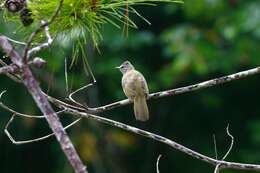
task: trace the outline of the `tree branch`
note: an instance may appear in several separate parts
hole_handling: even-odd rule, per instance
[[[157,159],[156,166],[156,173],[160,173],[159,166],[159,162],[162,155],[160,154]]]
[[[227,135],[231,138],[231,142],[229,148],[224,156],[223,155],[222,161],[226,159],[226,158],[230,153],[233,147],[234,143],[234,138],[229,131],[229,125],[228,123],[226,130]],[[221,163],[217,164],[215,168],[214,173],[219,173],[222,168],[221,166],[223,165],[219,164]],[[217,151],[216,147],[217,148],[215,144],[215,151]],[[214,140],[215,142],[214,143],[216,144],[215,137]]]
[[[215,166],[215,172],[219,172],[221,169],[228,168],[246,170],[260,170],[260,165],[250,164],[237,163],[233,162],[227,162],[223,160],[228,155],[232,148],[233,144],[233,140],[232,136],[229,132],[227,126],[227,133],[232,139],[230,148],[223,158],[222,160],[214,159],[199,153],[183,146],[171,140],[166,138],[143,130],[118,122],[91,114],[92,113],[102,112],[122,106],[129,104],[131,101],[127,99],[96,108],[83,107],[76,104],[76,106],[69,104],[59,100],[47,95],[48,99],[57,106],[62,109],[66,109],[67,113],[74,115],[82,116],[88,118],[107,124],[124,129],[125,130],[147,137],[161,142],[166,144],[191,156],[198,159],[209,163]],[[213,86],[240,79],[253,75],[260,73],[260,67],[252,69],[233,74],[218,78],[192,85],[175,89],[154,93],[150,94],[148,99],[154,99],[168,96],[172,96],[201,89],[206,88]],[[90,86],[92,85],[90,84],[75,91],[79,91]],[[74,99],[70,99],[73,103],[77,103]],[[72,97],[75,92],[69,95]]]
[[[174,141],[164,137],[144,130],[119,122],[102,117],[101,117],[91,114],[85,112],[81,112],[77,110],[67,107],[68,108],[63,107],[65,108],[67,113],[72,115],[76,115],[82,117],[95,120],[96,121],[116,127],[117,127],[130,132],[146,137],[160,142],[165,144],[169,146],[195,158],[208,163],[216,167],[217,165],[218,169],[232,169],[243,170],[260,171],[260,165],[252,164],[248,164],[232,162],[228,162],[223,160],[218,160],[207,156],[195,151],[188,148]]]
[[[22,81],[21,81],[19,76],[17,74],[8,72],[9,73],[5,73],[6,77],[7,76],[14,81],[18,83],[22,83]],[[0,59],[0,64],[4,66],[8,66],[4,61]]]
[[[18,67],[13,64],[9,65],[1,67],[0,68],[0,74],[16,73],[19,71]]]
[[[214,172],[218,173],[222,169],[232,169],[247,170],[260,171],[260,165],[239,163],[233,162],[229,162],[222,160],[215,159],[204,155],[188,148],[171,140],[156,134],[146,131],[112,120],[94,115],[89,112],[94,111],[85,108],[74,106],[47,95],[48,99],[58,107],[62,109],[65,109],[67,113],[95,120],[96,121],[123,129],[131,132],[166,144],[173,148],[202,161],[206,162],[216,167],[215,168]],[[207,81],[185,87],[170,90],[161,92],[153,93],[149,95],[149,99],[158,98],[168,96],[175,95],[200,89],[209,87],[231,81],[241,79],[245,77],[259,73],[260,67],[241,72]],[[105,108],[109,108],[111,109],[128,104],[131,102],[127,99],[116,103],[124,103],[113,107],[106,105]],[[233,140],[232,136],[229,131],[227,126],[227,133],[231,138],[231,143],[230,147],[226,153],[229,153],[233,145]],[[101,112],[109,109],[99,109]],[[225,153],[224,159],[227,155]],[[113,103],[109,105],[116,104]]]
[[[5,133],[12,143],[18,145],[32,143],[44,140],[50,137],[54,136],[54,133],[49,134],[44,136],[33,139],[28,140],[24,140],[18,141],[14,139],[8,130],[8,128],[14,119],[16,114],[13,114],[12,116],[7,123],[4,130]],[[64,131],[65,130],[69,128],[74,125],[82,119],[80,118],[78,118],[78,119],[74,121],[68,125],[64,127]]]
[[[226,130],[227,135],[231,138],[231,142],[229,148],[226,153],[223,157],[222,160],[225,160],[228,155],[229,155],[233,147],[234,143],[234,138],[229,131],[229,125],[228,123]]]
[[[164,97],[173,96],[189,92],[196,91],[201,89],[208,88],[213,86],[218,85],[236,80],[238,80],[247,77],[260,73],[260,66],[255,68],[244,71],[221,77],[210,80],[195,84],[183,87],[157,92],[149,94],[148,98],[146,99],[156,99]],[[91,113],[97,113],[102,112],[130,104],[132,101],[128,99],[126,99],[112,103],[106,105],[93,108],[86,106],[83,107],[83,105],[75,101],[72,97],[75,93],[91,86],[96,83],[92,83],[78,89],[69,95],[69,99],[74,103],[79,110],[85,109],[86,112]],[[60,103],[64,104],[61,102],[60,102]]]
[[[23,84],[25,85],[28,91],[32,96],[37,105],[45,116],[48,123],[55,135],[63,150],[74,169],[76,173],[87,173],[86,167],[84,166],[77,153],[67,134],[59,120],[59,118],[52,108],[44,94],[42,92],[40,87],[38,83],[34,77],[28,65],[29,64],[23,63],[22,58],[13,48],[5,36],[0,36],[0,44],[5,52],[9,55],[13,63],[17,65],[20,69],[22,77]]]
[[[33,48],[28,51],[28,55],[29,57],[33,54],[40,51],[41,50],[45,48],[47,48],[52,44],[53,40],[49,32],[49,27],[47,24],[44,28],[45,33],[47,40],[47,42],[45,43],[43,43]],[[43,21],[42,19],[41,24],[41,25],[45,25],[46,21]]]

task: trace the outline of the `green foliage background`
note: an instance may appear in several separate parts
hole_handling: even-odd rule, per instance
[[[260,0],[202,0],[198,1],[186,0],[184,4],[161,4],[155,7],[149,6],[139,6],[135,8],[153,24],[149,25],[139,18],[132,16],[139,29],[130,29],[128,38],[122,37],[122,31],[109,24],[105,24],[100,31],[103,36],[99,46],[100,52],[95,51],[91,45],[82,45],[88,53],[87,58],[98,83],[95,86],[78,94],[77,99],[92,106],[101,105],[125,98],[121,88],[121,75],[114,67],[128,59],[143,73],[149,84],[150,91],[154,92],[187,85],[255,67],[260,65]],[[212,134],[216,135],[218,154],[220,158],[228,148],[230,141],[225,132],[226,125],[230,123],[230,130],[235,138],[234,148],[227,160],[254,163],[260,163],[260,126],[259,87],[260,79],[259,75],[230,83],[172,97],[148,101],[151,116],[151,120],[146,123],[135,122],[133,115],[132,105],[119,108],[99,115],[135,126],[165,136],[211,157],[215,157]],[[160,165],[161,172],[213,172],[213,167],[183,154],[163,144],[105,125],[86,119],[68,131],[81,157],[88,168],[89,172],[102,173],[109,173],[156,172],[155,166],[158,155],[162,154]],[[73,172],[54,137],[38,143],[17,146],[12,144],[4,134],[4,126],[11,114],[0,109],[0,172],[7,173],[69,173]],[[39,79],[44,90],[57,97],[64,98],[67,94],[64,76],[64,57],[72,61],[74,41],[65,37],[56,38],[56,43],[48,50],[40,53],[39,56],[49,61],[46,68],[41,70],[33,69]],[[1,76],[0,83],[0,90],[7,90],[7,94],[3,98],[4,102],[23,113],[39,114],[38,110],[24,87],[12,82],[6,76]],[[38,120],[17,118],[13,124],[11,131],[17,139],[30,139],[44,135],[50,132],[47,123],[43,120]],[[91,82],[91,78],[85,71],[82,64],[82,58],[79,58],[77,64],[70,68],[68,75],[70,91]],[[0,25],[0,33],[22,40],[19,31],[20,26],[11,22],[6,23],[1,18]],[[61,120],[67,125],[73,118],[65,114]],[[239,171],[227,170],[222,172],[235,172]],[[18,45],[17,50],[22,50]]]

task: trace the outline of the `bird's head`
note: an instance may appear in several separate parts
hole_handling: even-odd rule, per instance
[[[120,66],[116,67],[117,68],[124,74],[128,71],[134,69],[133,65],[128,61],[123,62]]]

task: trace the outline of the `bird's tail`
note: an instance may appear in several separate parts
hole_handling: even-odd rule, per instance
[[[149,118],[149,113],[147,105],[145,96],[136,96],[134,99],[134,111],[136,120],[143,121],[147,121]]]

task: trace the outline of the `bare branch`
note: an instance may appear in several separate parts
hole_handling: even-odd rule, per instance
[[[27,118],[45,118],[45,116],[43,115],[39,116],[41,115],[36,116],[38,115],[32,115],[20,113],[12,109],[7,106],[2,102],[0,102],[0,106],[6,110],[12,113],[17,115],[18,116],[24,117]],[[57,114],[59,113],[58,111]]]
[[[35,118],[39,119],[46,118],[46,116],[44,115],[33,115],[21,113],[14,110],[8,106],[4,104],[1,100],[4,93],[6,93],[6,90],[5,90],[1,92],[0,95],[0,107],[1,107],[6,110],[17,116],[23,117],[26,118]],[[65,110],[61,110],[55,113],[57,114],[58,115],[65,112]]]
[[[234,141],[234,137],[230,134],[229,129],[229,125],[228,123],[226,130],[226,131],[228,135],[231,139],[231,143],[228,150],[224,156],[223,155],[222,161],[226,159],[226,158],[230,153],[233,147]],[[220,167],[222,166],[220,162],[219,164],[217,164],[215,168],[214,173],[219,173],[222,168]],[[216,150],[216,146],[215,144],[215,148]]]
[[[1,92],[0,95],[0,101],[4,93],[6,93],[6,90],[5,90]]]
[[[34,139],[30,140],[16,141],[9,132],[8,130],[8,126],[10,125],[13,120],[15,115],[27,118],[46,118],[46,116],[45,115],[39,116],[26,114],[20,113],[10,108],[4,104],[1,100],[1,99],[3,95],[6,91],[4,91],[0,93],[0,106],[8,111],[9,111],[14,114],[13,115],[10,119],[6,125],[5,130],[5,132],[6,134],[13,144],[17,144],[17,145],[30,143],[40,141],[48,138],[54,135],[54,133],[52,133],[48,135]],[[69,128],[78,122],[79,122],[81,118],[79,118],[70,124],[65,127],[64,130],[68,129]],[[55,113],[58,115],[65,112],[65,110],[62,110]]]
[[[240,72],[214,79],[206,81],[196,84],[178,88],[164,91],[153,93],[149,94],[148,100],[149,99],[156,99],[169,96],[173,96],[189,92],[194,91],[201,89],[208,88],[213,86],[218,85],[232,81],[237,80],[260,73],[260,67],[257,67],[252,69]],[[132,102],[128,99],[124,99],[124,100],[119,101],[99,107],[93,108],[88,107],[87,111],[94,112],[92,113],[102,112],[116,108],[122,106],[130,104]]]
[[[28,58],[29,58],[28,53],[30,49],[31,43],[32,45],[33,40],[38,33],[46,26],[50,25],[54,20],[57,16],[63,4],[63,1],[65,0],[59,0],[58,4],[53,14],[49,20],[42,24],[40,24],[38,28],[32,33],[28,39],[27,43],[24,50],[23,59],[24,62],[27,62]]]
[[[82,116],[107,124],[121,128],[140,135],[159,141],[168,145],[189,155],[198,159],[209,163],[216,166],[215,172],[221,170],[219,169],[229,168],[245,170],[260,170],[260,165],[250,164],[237,163],[233,162],[227,162],[223,160],[214,159],[187,148],[169,139],[163,137],[140,129],[118,122],[91,114],[92,113],[102,112],[108,110],[118,107],[126,105],[132,102],[127,99],[107,105],[95,108],[84,108],[71,105],[49,96],[48,95],[48,99],[53,103],[60,108],[66,108],[67,112],[72,114]],[[252,69],[233,74],[226,76],[203,82],[197,84],[179,88],[160,92],[150,94],[148,99],[152,99],[175,95],[210,87],[216,85],[240,79],[256,74],[260,73],[260,67]],[[228,155],[233,145],[233,141],[231,146],[227,153]],[[73,94],[81,89],[81,88],[72,93]],[[89,87],[86,86],[82,89]]]
[[[219,173],[221,168],[221,166],[220,168],[221,164],[217,164],[215,168],[214,173]]]
[[[180,151],[195,158],[208,163],[214,166],[220,165],[221,169],[228,168],[232,169],[245,170],[249,170],[260,171],[260,165],[252,164],[248,164],[232,162],[229,162],[212,158],[190,149],[169,139],[164,137],[144,130],[119,122],[109,119],[84,112],[81,112],[77,110],[69,108],[66,108],[66,112],[69,114],[76,115],[82,117],[88,118],[106,124],[123,129],[130,132],[149,138],[160,142],[166,144],[171,147]]]
[[[86,109],[87,109],[89,108],[85,106],[74,100],[72,96],[78,92],[92,86],[96,83],[94,82],[95,83],[91,83],[80,88],[69,94],[69,100],[73,102],[75,104]]]
[[[225,160],[226,158],[230,153],[233,147],[234,143],[234,137],[230,134],[229,129],[229,125],[228,123],[226,130],[226,131],[228,135],[231,139],[230,147],[229,148],[225,155],[223,156],[222,160]]]
[[[159,162],[162,155],[160,154],[157,159],[156,165],[156,169],[157,173],[160,173],[159,168]]]
[[[53,40],[49,32],[49,27],[47,24],[44,28],[45,33],[47,40],[47,42],[45,43],[43,43],[33,48],[28,51],[28,55],[29,57],[33,54],[40,51],[41,50],[47,48],[52,44]],[[41,25],[45,25],[46,22],[43,20],[41,21]]]
[[[90,71],[91,77],[93,82],[86,85],[80,88],[69,94],[68,99],[69,97],[69,100],[78,106],[82,107],[88,110],[88,106],[87,105],[85,106],[82,104],[76,101],[73,97],[73,95],[77,94],[76,93],[88,88],[92,86],[96,83],[96,80],[94,74],[93,74],[91,69],[89,65],[89,63],[87,63],[87,66]],[[65,71],[65,78],[67,74],[67,71]]]
[[[65,130],[64,130],[62,125],[57,115],[52,108],[43,92],[42,92],[38,82],[34,77],[27,63],[28,62],[23,63],[21,56],[14,50],[12,46],[9,42],[4,36],[0,36],[0,45],[3,49],[10,57],[13,63],[17,65],[20,68],[22,76],[22,81],[23,83],[26,87],[28,91],[32,96],[37,105],[45,116],[48,123],[54,133],[56,137],[56,138],[60,144],[63,151],[66,155],[68,160],[69,160],[75,171],[75,172],[80,173],[87,173],[86,167],[84,165],[78,155]]]
[[[1,67],[0,68],[0,74],[16,73],[19,71],[18,67],[13,64],[9,65]]]
[[[5,128],[4,133],[5,131],[5,133],[12,143],[18,145],[31,143],[41,141],[46,139],[52,136],[54,136],[54,133],[49,134],[35,139],[28,140],[16,141],[12,136],[8,130],[8,128],[14,119],[14,118],[16,114],[13,114],[12,116],[6,125]],[[65,130],[69,128],[74,125],[82,119],[80,118],[78,118],[78,119],[74,121],[70,124],[64,127],[64,131]]]
[[[46,118],[46,116],[44,115],[34,115],[24,114],[16,111],[10,108],[4,104],[2,103],[4,102],[0,102],[0,106],[10,112],[17,115],[18,116],[26,118],[34,118],[39,119]],[[58,115],[64,112],[66,110],[62,110],[55,113],[57,114]]]
[[[0,64],[2,64],[5,66],[1,67],[0,68],[0,74],[8,74],[12,73],[15,74],[19,72],[19,68],[14,64],[10,64],[10,65],[5,64],[2,60],[0,60]],[[29,62],[28,64],[31,65],[31,64],[38,67],[39,69],[39,67],[45,65],[43,64],[47,64],[45,63],[47,62],[42,59],[38,57],[37,57],[35,58],[34,59],[34,60]]]
[[[45,115],[47,120],[62,148],[67,157],[74,169],[76,173],[87,173],[86,167],[84,166],[77,153],[67,134],[63,129],[62,124],[61,124],[57,115],[53,110],[49,103],[47,99],[43,94],[40,88],[38,83],[33,76],[29,68],[29,67],[23,69],[24,71],[24,75],[23,80],[24,78],[24,84],[27,88],[30,93],[33,97],[38,106],[44,114]]]
[[[18,83],[22,83],[22,81],[21,81],[19,76],[16,75],[18,74],[6,73],[4,74],[14,81]],[[8,66],[7,65],[4,61],[0,59],[0,64],[4,66]]]
[[[59,108],[62,109],[64,109],[66,107],[72,108],[74,109],[83,111],[87,109],[75,106],[72,105],[64,102],[60,100],[50,96],[50,95],[47,94],[42,91],[43,94],[47,97],[49,101]]]
[[[20,68],[24,67],[23,66],[22,60],[19,54],[15,51],[13,47],[9,42],[7,38],[8,37],[6,37],[2,35],[0,35],[0,45],[6,54],[11,57],[12,62]]]
[[[213,134],[214,150],[215,152],[215,159],[218,159],[218,155],[217,146],[215,134]]]
[[[8,40],[16,44],[22,45],[26,45],[26,43],[24,42],[18,41],[13,39],[9,37],[7,37]]]
[[[69,90],[68,83],[68,79],[67,66],[67,58],[65,58],[64,62],[64,66],[65,80],[66,91],[68,94]]]

